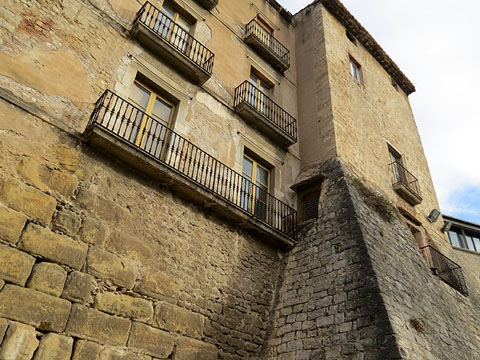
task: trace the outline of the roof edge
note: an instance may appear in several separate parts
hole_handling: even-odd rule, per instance
[[[299,12],[301,12],[316,4],[321,3],[346,29],[349,32],[361,43],[403,90],[407,96],[416,91],[415,86],[400,69],[398,66],[388,55],[373,37],[349,11],[339,0],[316,0]]]
[[[292,14],[279,3],[275,0],[266,0],[273,8],[277,10],[280,14],[287,22],[292,23],[293,18],[293,14]]]
[[[447,222],[452,222],[450,223],[456,224],[460,226],[473,227],[477,229],[478,230],[480,230],[480,224],[478,224],[464,220],[453,217],[448,215],[442,214],[443,219]]]

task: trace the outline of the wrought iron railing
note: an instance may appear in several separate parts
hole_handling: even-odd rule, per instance
[[[400,162],[396,161],[389,164],[392,172],[393,177],[392,181],[393,185],[400,184],[404,185],[414,193],[420,197],[421,197],[421,194],[418,179],[411,173],[410,173]]]
[[[207,48],[193,37],[185,30],[174,22],[175,21],[163,13],[149,2],[146,2],[137,13],[134,22],[140,22],[152,31],[179,52],[185,56],[191,61],[211,75],[214,62],[214,54]]]
[[[297,122],[295,118],[288,113],[255,86],[247,80],[235,89],[234,102],[235,107],[243,103],[247,104],[253,108],[276,126],[292,139],[297,140]]]
[[[422,252],[434,275],[438,276],[445,282],[452,287],[464,295],[468,295],[468,290],[465,281],[462,269],[460,266],[445,256],[437,250],[431,246],[426,246],[421,248]]]
[[[186,139],[170,129],[163,123],[149,116],[139,108],[111,92],[107,89],[96,103],[87,128],[95,124],[107,130],[147,155],[222,199],[272,228],[295,240],[295,233],[297,222],[297,212],[292,208],[246,178],[242,175],[213,157]]]
[[[265,46],[288,66],[290,66],[290,51],[271,34],[254,19],[247,24],[246,29],[246,36],[254,36],[265,45]]]

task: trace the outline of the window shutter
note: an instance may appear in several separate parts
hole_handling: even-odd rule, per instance
[[[303,205],[304,221],[306,221],[318,218],[318,214],[319,196],[320,195],[319,191],[314,191],[316,192],[310,193],[308,194],[303,197]]]

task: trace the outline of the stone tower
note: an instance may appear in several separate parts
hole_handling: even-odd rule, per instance
[[[408,98],[414,86],[369,34],[338,0],[316,1],[294,16],[273,0],[156,0],[148,2],[107,0],[4,1],[0,10],[0,353],[0,359],[136,360],[285,359],[476,359],[479,347],[479,281],[474,261],[458,267],[435,210],[439,207]]]

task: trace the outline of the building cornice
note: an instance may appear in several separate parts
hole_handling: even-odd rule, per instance
[[[339,21],[340,21],[347,31],[353,35],[369,52],[395,81],[400,86],[404,92],[408,95],[416,91],[413,84],[400,69],[397,64],[393,61],[373,37],[348,10],[339,0],[316,0],[305,8],[301,12],[310,7],[320,3]]]

